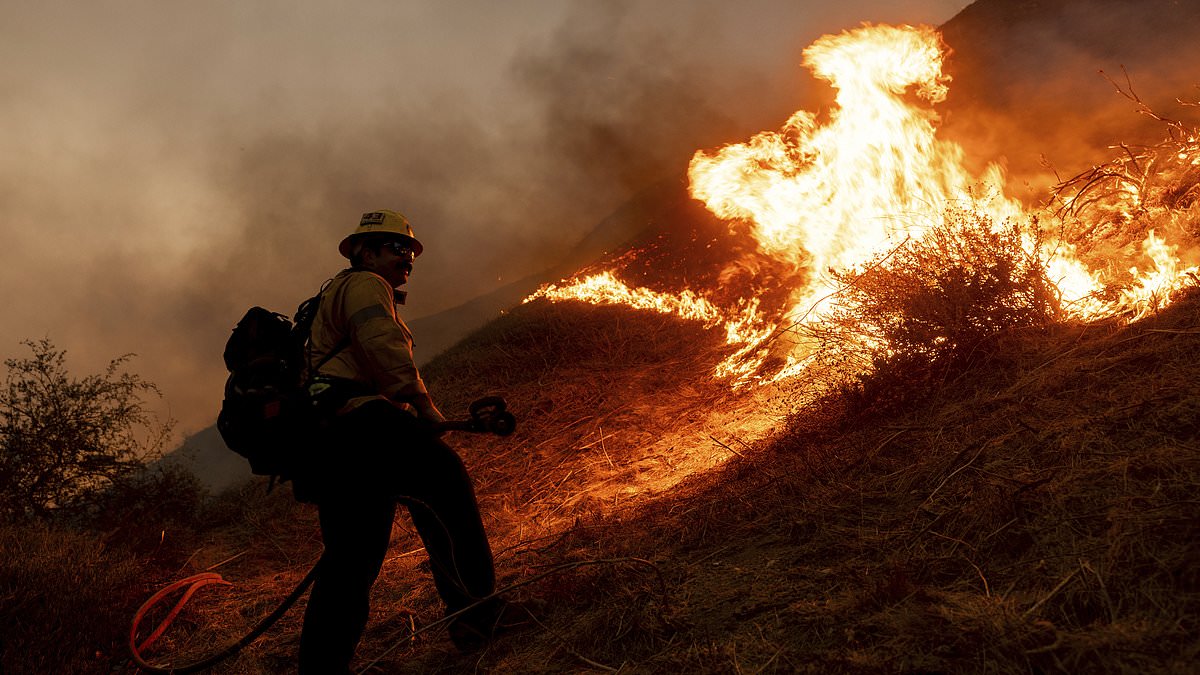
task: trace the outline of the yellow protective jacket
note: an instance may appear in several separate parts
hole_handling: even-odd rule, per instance
[[[350,380],[375,394],[353,398],[340,411],[347,412],[368,400],[383,397],[399,404],[428,401],[428,394],[414,361],[412,333],[396,311],[396,292],[383,277],[366,270],[346,269],[338,274],[324,291],[312,328],[307,360],[310,370],[321,363],[316,375]],[[338,352],[322,364],[323,359],[336,348]]]

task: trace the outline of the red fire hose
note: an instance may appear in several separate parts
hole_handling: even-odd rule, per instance
[[[216,573],[202,573],[174,582],[156,593],[141,606],[135,615],[130,629],[129,646],[132,659],[142,671],[166,675],[186,675],[207,669],[232,656],[255,640],[280,618],[308,588],[316,578],[320,565],[319,560],[296,587],[280,604],[274,611],[263,619],[245,636],[220,652],[195,663],[177,666],[168,665],[158,666],[148,663],[141,653],[159,638],[194,594],[203,586],[211,584],[232,585]],[[173,592],[184,587],[188,588],[166,617],[141,644],[136,643],[141,622],[150,610]]]

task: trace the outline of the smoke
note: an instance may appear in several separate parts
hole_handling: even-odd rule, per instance
[[[1138,113],[1136,104],[1118,92],[1113,83],[1132,90],[1159,115],[1200,125],[1200,108],[1181,106],[1176,99],[1200,100],[1200,74],[1193,66],[1200,58],[1200,43],[1194,39],[1200,28],[1200,5],[1169,0],[1062,0],[1040,3],[1014,3],[1001,0],[979,0],[942,27],[945,40],[954,51],[946,66],[953,77],[948,98],[942,109],[947,136],[964,144],[969,160],[1005,162],[1015,195],[1035,200],[1044,197],[1050,186],[1120,154],[1119,145],[1155,144],[1166,137],[1163,124]]]
[[[426,247],[410,283],[409,318],[433,313],[550,266],[632,193],[657,178],[682,174],[692,153],[774,127],[810,95],[799,52],[817,36],[865,21],[939,22],[966,3],[952,0],[863,1],[813,9],[786,0],[633,2],[400,3],[366,0],[335,7],[313,2],[215,0],[187,5],[141,0],[112,4],[51,0],[0,10],[0,211],[0,282],[5,292],[0,355],[20,355],[20,340],[48,337],[68,352],[68,368],[93,373],[118,354],[137,353],[129,367],[164,389],[163,413],[178,419],[186,433],[214,420],[225,375],[219,356],[231,326],[251,304],[289,313],[343,265],[335,245],[366,209],[397,208],[409,216]]]

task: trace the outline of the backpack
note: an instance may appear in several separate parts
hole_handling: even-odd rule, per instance
[[[309,401],[305,372],[305,352],[321,293],[301,303],[293,320],[284,315],[257,306],[250,308],[234,328],[223,352],[224,363],[230,374],[225,385],[224,396],[217,420],[217,428],[227,447],[247,459],[253,474],[268,476],[286,481],[294,477],[298,467],[297,458],[315,438],[320,423]],[[336,348],[322,359],[321,366],[341,350]]]

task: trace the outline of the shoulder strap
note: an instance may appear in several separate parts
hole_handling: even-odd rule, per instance
[[[333,281],[332,277],[324,282],[317,294],[302,302],[298,307],[293,320],[293,333],[304,344],[305,366],[307,368],[310,361],[311,339],[311,329],[324,294]],[[310,377],[316,375],[320,368],[326,364],[350,344],[350,337],[347,333],[335,345],[331,351],[326,354],[311,368]]]

